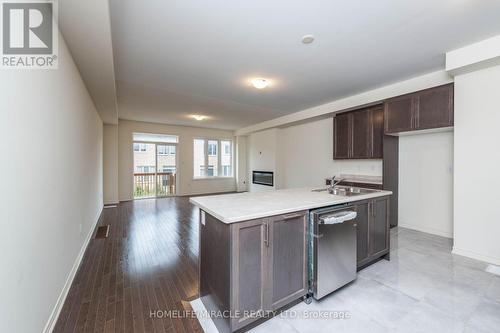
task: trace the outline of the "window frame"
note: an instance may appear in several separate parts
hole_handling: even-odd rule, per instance
[[[224,138],[202,137],[193,137],[192,142],[194,148],[195,140],[204,140],[204,165],[199,167],[205,168],[205,176],[195,176],[194,171],[194,164],[193,167],[193,175],[192,179],[195,180],[228,179],[235,178],[234,165],[234,140],[230,138]],[[230,142],[230,157],[231,163],[230,163],[232,174],[229,176],[222,176],[222,162],[221,164],[222,156],[222,146],[221,141],[226,141]],[[209,155],[208,148],[208,141],[217,141],[217,171],[214,167],[214,172],[217,175],[211,176],[207,176],[208,172],[209,162],[208,164],[209,157],[214,155]],[[193,151],[193,164],[194,162],[194,149]]]

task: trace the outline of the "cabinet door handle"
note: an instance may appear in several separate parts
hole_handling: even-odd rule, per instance
[[[269,226],[267,222],[265,222],[264,225],[265,229],[264,234],[264,242],[267,248],[268,246],[269,248]]]
[[[282,219],[286,221],[287,220],[288,220],[300,217],[303,215],[301,214],[292,214],[288,215],[283,216],[283,218]]]

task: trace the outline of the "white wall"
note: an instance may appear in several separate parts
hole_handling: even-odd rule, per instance
[[[399,226],[448,237],[453,237],[453,132],[434,133],[400,136],[399,142]]]
[[[237,191],[242,192],[247,191],[248,187],[248,183],[247,179],[248,175],[247,164],[247,136],[237,136],[236,139],[236,149],[235,149],[237,165],[236,167],[237,175],[236,173]]]
[[[500,179],[498,175],[500,168],[500,132],[499,128],[500,120],[500,66],[493,67],[455,77],[455,138],[454,161],[455,170],[454,185],[454,252],[460,254],[500,265],[500,208],[498,190],[500,186]]]
[[[0,148],[3,160],[0,164],[0,172],[3,176],[2,182],[0,220],[2,230],[0,234],[0,332],[43,332],[50,317],[57,304],[61,304],[88,238],[100,214],[103,204],[102,175],[102,122],[99,117],[61,36],[59,42],[59,68],[55,70],[3,70],[0,75]]]
[[[124,120],[120,120],[118,128],[119,197],[120,201],[133,200],[133,149],[132,145],[134,132],[143,133],[164,134],[179,135],[178,156],[178,160],[179,164],[178,169],[178,188],[177,194],[184,195],[224,192],[236,191],[236,183],[234,178],[195,180],[193,178],[193,138],[204,138],[225,139],[234,140],[233,132],[231,131],[159,124]]]
[[[311,186],[316,187],[320,187],[325,185],[325,178],[329,178],[334,175],[345,174],[350,174],[382,176],[382,160],[361,160],[353,161],[333,160],[333,118],[326,118],[295,126],[288,127],[281,130],[280,143],[281,158],[283,167],[280,187],[285,188]]]
[[[278,175],[277,164],[277,142],[279,129],[271,129],[265,131],[253,133],[248,137],[247,145],[248,169],[249,191],[253,192],[258,191],[263,191],[276,189],[278,181],[277,179]],[[274,185],[273,187],[256,184],[252,184],[252,171],[270,171],[274,172]]]
[[[113,204],[118,203],[119,199],[118,190],[118,125],[104,125],[103,130],[103,182],[104,204]]]
[[[382,176],[382,160],[347,161],[333,160],[333,118],[326,118],[298,125],[280,129],[274,129],[253,133],[249,136],[248,145],[248,159],[250,178],[252,170],[275,171],[275,188],[308,187],[319,187],[324,186],[325,178],[340,174],[350,174]],[[251,184],[250,191],[272,188]]]

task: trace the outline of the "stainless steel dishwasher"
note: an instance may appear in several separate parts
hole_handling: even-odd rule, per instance
[[[310,241],[309,256],[309,275],[311,290],[315,299],[319,299],[327,295],[348,283],[356,279],[356,258],[357,254],[356,229],[356,219],[357,213],[353,206],[345,205],[340,206],[335,206],[314,210],[310,212],[310,218],[309,237]]]

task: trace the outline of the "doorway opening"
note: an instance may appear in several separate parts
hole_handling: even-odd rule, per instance
[[[172,196],[176,195],[177,184],[178,144],[178,136],[168,135],[137,133],[133,133],[133,144],[134,168],[133,178],[134,189],[133,195],[134,199],[161,197]]]

